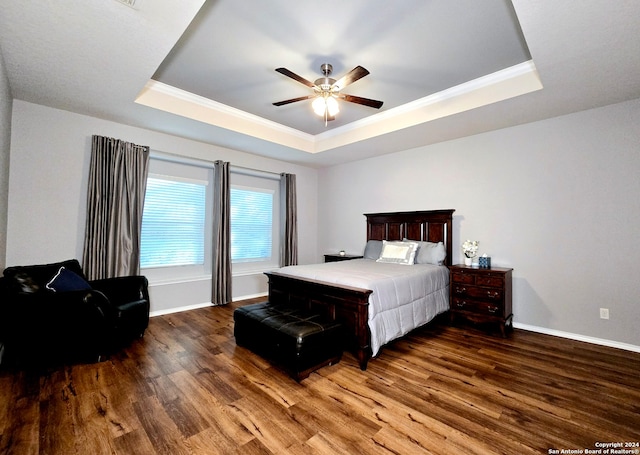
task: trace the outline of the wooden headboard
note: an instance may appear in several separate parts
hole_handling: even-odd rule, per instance
[[[365,214],[367,221],[367,240],[400,240],[404,239],[434,242],[443,242],[446,249],[445,265],[452,265],[452,215],[455,209],[446,209],[442,210]]]

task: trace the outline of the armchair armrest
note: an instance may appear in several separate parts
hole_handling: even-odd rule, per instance
[[[141,275],[89,281],[95,292],[103,293],[108,301],[114,326],[114,340],[129,340],[133,338],[142,337],[149,323],[150,301],[148,291],[148,280]]]
[[[92,288],[101,292],[105,295],[112,305],[119,306],[134,301],[145,300],[149,303],[148,284],[147,277],[138,275],[139,276],[128,276],[89,281]]]

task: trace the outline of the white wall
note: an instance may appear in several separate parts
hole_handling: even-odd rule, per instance
[[[149,146],[153,150],[213,161],[218,159],[229,161],[234,165],[278,173],[285,172],[296,174],[299,212],[299,261],[312,262],[317,258],[317,170],[248,154],[86,116],[16,100],[13,104],[6,259],[8,265],[21,265],[53,262],[70,258],[82,258],[86,205],[86,192],[92,135],[97,134]],[[165,312],[175,307],[187,307],[201,305],[210,301],[210,280],[150,287],[153,313]],[[233,298],[267,293],[266,276],[259,274],[234,278]]]
[[[4,269],[6,256],[6,241],[8,200],[9,178],[9,166],[11,126],[12,97],[2,54],[0,52],[0,269]]]
[[[454,208],[454,262],[462,261],[459,246],[466,238],[480,241],[480,252],[492,256],[492,265],[514,267],[514,319],[519,326],[578,335],[640,347],[640,280],[635,272],[640,252],[640,99],[629,102],[398,153],[324,169],[319,172],[319,249],[324,253],[343,249],[351,253],[361,252],[366,239],[364,213],[374,212]],[[599,307],[610,309],[610,320],[599,319]]]

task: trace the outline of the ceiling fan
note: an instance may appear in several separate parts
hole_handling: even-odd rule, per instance
[[[315,99],[312,104],[313,109],[316,114],[323,117],[326,125],[328,121],[334,120],[336,115],[339,111],[337,99],[341,99],[350,102],[378,109],[383,105],[383,102],[371,99],[340,93],[343,88],[369,74],[369,71],[361,66],[356,67],[341,78],[337,80],[329,77],[332,73],[333,68],[331,64],[325,63],[321,65],[321,69],[323,76],[312,82],[300,76],[285,68],[277,68],[276,71],[301,83],[313,89],[314,93],[309,95],[277,102],[272,105],[280,106],[309,99]]]

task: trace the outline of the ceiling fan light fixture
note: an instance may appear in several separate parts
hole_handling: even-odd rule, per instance
[[[334,117],[335,115],[339,113],[339,105],[337,101],[333,96],[330,96],[325,99],[327,109],[330,117]]]
[[[334,117],[339,111],[339,105],[337,101],[334,97],[329,95],[330,96],[320,96],[315,99],[312,103],[312,107],[315,113],[319,116],[324,117],[326,116],[330,117]]]
[[[326,105],[324,98],[320,97],[317,97],[312,103],[312,108],[315,113],[319,116],[324,116]]]

